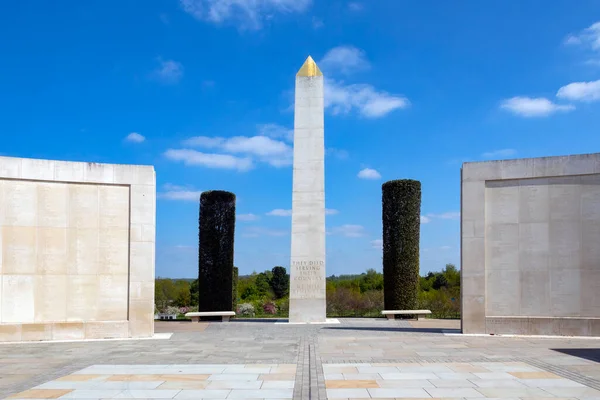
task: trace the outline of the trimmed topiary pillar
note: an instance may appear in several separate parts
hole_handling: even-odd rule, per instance
[[[233,267],[232,288],[232,311],[237,312],[238,292],[238,279],[239,271],[238,267]]]
[[[202,193],[200,197],[199,228],[199,275],[198,279],[199,293],[199,311],[233,311],[233,274],[234,252],[235,208],[236,194],[224,191],[208,191]]]
[[[417,308],[417,302],[419,283],[419,257],[421,184],[418,180],[390,180],[382,185],[383,264],[384,286],[384,309],[389,310],[411,310]]]

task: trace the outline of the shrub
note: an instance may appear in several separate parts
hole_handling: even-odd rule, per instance
[[[276,305],[279,310],[280,313],[283,314],[287,315],[289,312],[289,298],[285,297],[287,298],[280,299],[276,301]]]
[[[253,317],[255,316],[255,309],[253,305],[249,303],[243,303],[238,306],[237,314],[244,316]]]
[[[164,312],[167,314],[173,314],[177,315],[180,314],[180,310],[179,307],[170,306],[166,308]]]
[[[199,226],[199,270],[198,285],[199,295],[199,311],[227,311],[232,310],[233,297],[232,293],[233,287],[234,238],[235,224],[235,204],[236,198],[234,194],[226,191],[208,191],[202,193],[200,197]]]
[[[383,238],[384,309],[415,309],[417,305],[417,299],[419,288],[419,252],[421,185],[419,181],[411,180],[393,180],[382,184],[382,214]]]
[[[268,302],[263,305],[263,310],[265,314],[268,314],[273,315],[277,313],[277,309],[276,305],[272,302]]]

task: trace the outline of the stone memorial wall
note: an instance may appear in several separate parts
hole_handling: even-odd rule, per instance
[[[0,157],[0,341],[43,340],[152,336],[153,332],[154,289],[155,195],[155,176],[153,167],[56,161]]]
[[[462,328],[464,333],[527,334],[595,336],[600,334],[600,154],[485,162],[464,164],[462,172],[461,228],[462,242],[461,281],[462,293]]]

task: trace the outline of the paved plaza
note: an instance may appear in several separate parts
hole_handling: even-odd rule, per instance
[[[459,399],[562,399],[599,400],[600,396],[600,339],[524,337],[466,336],[458,334],[458,321],[389,321],[382,319],[341,319],[337,325],[283,325],[268,321],[234,321],[226,323],[157,322],[157,339],[43,343],[13,343],[0,345],[0,398],[23,399],[74,398],[103,399],[107,398],[274,399],[452,398]]]

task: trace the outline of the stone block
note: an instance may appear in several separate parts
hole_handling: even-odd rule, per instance
[[[529,322],[528,318],[520,318],[514,317],[510,318],[506,318],[486,317],[486,333],[495,334],[514,334],[518,335],[527,334],[529,327]]]
[[[3,194],[0,198],[1,202],[0,207],[3,213],[0,213],[0,226],[36,227],[37,223],[37,190],[35,182],[19,181],[11,181],[5,180],[2,185],[3,189]]]
[[[584,317],[591,317],[600,318],[600,269],[596,263],[596,268],[590,269],[584,269],[580,271],[581,277],[580,276],[581,286],[580,294],[581,310],[580,315]]]
[[[65,275],[68,270],[68,247],[67,239],[69,231],[65,228],[41,227],[37,229],[37,244],[36,248],[37,258],[35,265],[37,266],[36,273],[40,275],[54,274],[55,275]]]
[[[600,222],[600,175],[590,175],[581,177],[582,186],[581,187],[581,219],[584,221],[593,221],[597,223]]]
[[[110,184],[114,183],[114,170],[115,166],[110,164],[102,164],[89,162],[84,164],[84,182],[91,183]]]
[[[58,322],[53,324],[52,325],[52,340],[73,340],[84,339],[85,337],[84,322]]]
[[[515,270],[519,268],[519,225],[514,223],[496,223],[496,224],[487,224],[485,244],[485,266],[488,271],[503,270]]]
[[[461,288],[464,293],[468,293],[469,295],[474,296],[479,295],[484,297],[486,290],[485,274],[475,275],[466,276],[461,278]]]
[[[34,159],[23,158],[21,161],[21,174],[20,178],[30,180],[41,180],[50,181],[54,180],[55,161],[50,160]]]
[[[95,275],[71,275],[67,281],[67,321],[93,321],[97,320],[98,310],[98,300],[99,302],[97,276]]]
[[[527,316],[551,316],[550,303],[550,278],[548,270],[525,270],[521,269],[520,274],[520,284],[521,288],[520,303],[520,311],[514,315]]]
[[[57,161],[55,163],[54,176],[56,181],[67,182],[84,182],[84,172],[86,163],[78,162],[63,162]]]
[[[490,161],[488,162],[472,163],[468,162],[463,164],[463,171],[462,178],[464,182],[484,181],[502,179],[502,161]]]
[[[21,338],[17,340],[28,341],[41,341],[52,340],[52,323],[34,323],[32,324],[23,324],[21,327]]]
[[[67,275],[36,275],[34,283],[34,321],[38,323],[62,321],[67,321]]]
[[[461,207],[461,216],[466,220],[483,221],[485,217],[485,184],[482,182],[462,182]]]
[[[583,219],[581,225],[580,266],[583,269],[592,269],[597,268],[600,264],[600,221],[589,220]]]
[[[518,264],[520,271],[546,271],[548,267],[549,241],[549,224],[546,222],[536,222],[534,223],[520,223],[518,237],[519,257]]]
[[[486,286],[486,315],[491,316],[516,316],[520,314],[521,294],[521,276],[519,270],[491,270],[487,271]]]
[[[485,218],[486,224],[499,224],[519,223],[519,190],[518,181],[496,181],[494,182],[486,182],[485,207]]]
[[[99,228],[99,209],[98,186],[94,185],[72,184],[69,187],[69,227],[74,228]]]
[[[84,325],[84,331],[85,339],[98,339],[121,338],[125,338],[129,336],[129,325],[128,321],[103,321],[101,322],[86,322]]]
[[[104,321],[127,320],[128,304],[128,275],[97,275],[97,283],[98,287],[97,292],[98,298],[96,318],[97,321]]]
[[[551,270],[568,269],[578,269],[581,265],[581,237],[582,225],[580,221],[556,220],[549,223],[549,267]]]
[[[126,228],[108,228],[99,230],[99,265],[100,273],[105,274],[127,274],[129,266],[129,230]]]
[[[98,228],[76,228],[74,229],[69,229],[67,233],[69,249],[67,270],[69,275],[94,275],[100,273],[99,259],[100,261],[99,234]]]
[[[141,224],[131,224],[130,229],[130,241],[133,242],[140,242],[145,240],[142,240],[143,230],[143,225]]]
[[[546,318],[532,318],[528,318],[529,323],[528,334],[533,335],[546,335],[551,336],[560,334],[560,320],[552,317]]]
[[[596,337],[600,336],[600,318],[596,318],[592,319],[589,319],[590,333],[591,336],[595,336]]]
[[[42,183],[40,181],[37,185],[37,227],[57,227],[66,228],[68,224],[68,203],[69,193],[67,184],[57,183]]]
[[[155,225],[155,220],[156,191],[154,186],[144,185],[131,185],[131,209],[130,214],[132,224],[148,224]]]
[[[142,236],[141,241],[148,242],[155,242],[155,238],[156,234],[155,229],[155,225],[149,224],[143,224],[142,227]]]
[[[0,157],[0,178],[10,178],[17,179],[21,177],[21,164],[22,159],[20,158],[4,157]]]
[[[21,337],[22,329],[21,324],[0,324],[0,342],[5,342],[20,341]]]
[[[591,333],[590,321],[588,319],[574,318],[564,318],[559,320],[559,334],[565,336],[589,336]]]
[[[138,301],[130,300],[129,305],[130,312],[129,321],[129,335],[132,337],[151,337],[154,333],[154,304],[152,300],[146,300]]]
[[[98,187],[99,203],[99,210],[102,210],[99,216],[99,227],[102,229],[116,228],[123,229],[127,229],[129,226],[129,186],[109,186],[103,185]]]
[[[34,276],[30,275],[8,275],[4,274],[2,277],[2,323],[21,323],[34,322]]]
[[[472,296],[463,294],[461,300],[461,325],[462,333],[468,334],[479,333],[486,333],[485,310],[485,296]]]
[[[114,184],[124,184],[129,185],[133,184],[142,185],[155,185],[155,173],[153,167],[149,166],[129,165],[116,165],[114,171]]]
[[[539,179],[527,179],[519,180],[519,222],[524,223],[547,222],[549,218],[549,199],[548,178],[541,178]]]
[[[580,315],[581,305],[580,291],[581,285],[579,270],[563,269],[561,270],[550,270],[550,291],[551,315],[558,317],[574,317]]]
[[[141,300],[146,301],[150,301],[154,302],[155,289],[155,285],[154,281],[138,282],[133,281],[129,283],[129,299],[136,301]]]
[[[581,192],[580,177],[574,176],[572,177],[549,178],[549,200],[550,220],[555,220],[578,221],[581,217]]]
[[[37,252],[36,253],[37,231],[35,227],[3,226],[2,228],[2,272],[5,274],[33,274],[36,272]]]
[[[516,159],[512,160],[501,160],[501,180],[520,179],[534,177],[534,159]]]
[[[461,274],[463,277],[468,276],[478,276],[485,273],[485,238],[464,238],[462,241],[461,250],[462,254],[461,261]]]
[[[133,281],[141,282],[154,281],[154,259],[155,255],[154,251],[154,243],[150,242],[132,242],[130,245],[130,279]]]

